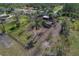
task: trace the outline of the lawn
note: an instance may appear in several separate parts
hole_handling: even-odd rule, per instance
[[[14,38],[17,38],[22,44],[25,44],[26,43],[28,37],[32,34],[26,32],[26,30],[29,23],[29,20],[27,16],[23,16],[23,15],[19,16],[19,21],[20,21],[20,27],[18,28],[16,27],[15,21],[9,22],[4,24],[7,33],[8,33],[13,36]],[[27,34],[29,34],[27,35]],[[14,19],[14,18],[13,18]],[[27,34],[26,33],[27,33]]]
[[[12,40],[13,44],[10,48],[5,48],[0,45],[0,55],[5,56],[22,56],[26,55],[27,51],[20,45],[16,42],[17,41]]]
[[[72,42],[70,47],[70,51],[69,55],[79,55],[79,32],[77,31],[73,31],[70,36],[70,41]]]
[[[28,38],[29,38],[31,34],[28,32],[27,34],[26,30],[29,23],[28,17],[27,16],[23,16],[21,15],[19,19],[20,21],[20,26],[21,27],[17,28],[16,27],[15,21],[5,23],[4,25],[7,33],[8,33],[13,36],[13,37],[19,39],[17,40],[23,44],[25,44],[26,43]],[[15,56],[20,55],[26,55],[26,49],[25,51],[24,46],[23,48],[20,44],[13,40],[13,44],[12,47],[8,48],[3,48],[0,44],[0,55],[17,55]],[[0,24],[0,31],[2,27]],[[13,18],[14,20],[14,17]]]
[[[17,28],[16,27],[15,21],[9,22],[4,24],[5,28],[7,32],[8,33],[13,36],[13,37],[19,39],[17,40],[23,44],[25,44],[29,41],[27,41],[31,35],[31,33],[26,31],[28,27],[30,22],[29,21],[28,17],[26,16],[20,16],[20,20],[19,18],[20,22],[20,26],[21,27]],[[13,41],[13,45],[9,48],[3,48],[0,44],[0,55],[13,55],[11,56],[15,55],[17,56],[20,55],[27,55],[27,51],[25,50],[23,46],[22,46],[14,40]],[[2,26],[0,24],[0,30]]]

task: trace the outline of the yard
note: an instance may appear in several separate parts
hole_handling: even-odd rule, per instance
[[[26,16],[21,15],[19,21],[20,19],[20,26],[21,27],[17,28],[16,27],[15,21],[9,22],[4,24],[6,32],[11,35],[15,38],[20,42],[23,44],[25,44],[26,43],[28,38],[31,34],[26,32],[26,29],[28,25],[26,24],[29,24],[28,17]],[[8,48],[1,47],[3,46],[0,44],[0,55],[26,55],[26,52],[23,46],[22,46],[18,43],[16,42],[18,41],[12,40],[13,44],[12,47]],[[2,25],[0,25],[0,30],[2,30]],[[13,17],[13,19],[14,19],[14,18]]]
[[[14,21],[7,23],[4,24],[6,32],[11,35],[15,38],[19,40],[19,42],[22,42],[20,43],[25,44],[29,35],[31,34],[29,32],[28,36],[26,30],[28,25],[26,24],[29,24],[29,21],[27,16],[25,16],[21,15],[19,18],[20,23],[20,27],[18,29],[16,26],[15,21]]]

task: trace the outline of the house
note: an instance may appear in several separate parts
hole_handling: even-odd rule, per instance
[[[5,14],[1,14],[0,17],[0,24],[3,20],[4,22],[8,16],[9,18],[9,15]]]

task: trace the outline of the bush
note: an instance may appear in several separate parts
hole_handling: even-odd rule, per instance
[[[16,28],[14,27],[10,28],[10,30],[12,31]]]
[[[79,31],[79,20],[77,20],[73,23],[72,24],[72,30]]]

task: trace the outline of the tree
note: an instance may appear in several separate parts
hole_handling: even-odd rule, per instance
[[[69,35],[70,28],[69,27],[69,22],[67,18],[63,21],[62,26],[61,33],[63,34],[66,39]]]
[[[36,18],[35,21],[34,19],[32,23],[34,28],[36,28],[37,31],[41,26],[42,24],[42,20],[39,19],[39,18]]]
[[[19,12],[16,12],[15,10],[14,14],[16,21],[15,20],[16,24],[16,27],[19,27],[20,25],[19,16],[20,16]]]
[[[73,3],[75,4],[64,4],[64,6],[63,11],[66,16],[73,17],[78,17],[79,13],[78,9],[79,11],[79,6],[78,8],[79,4],[77,4]]]

